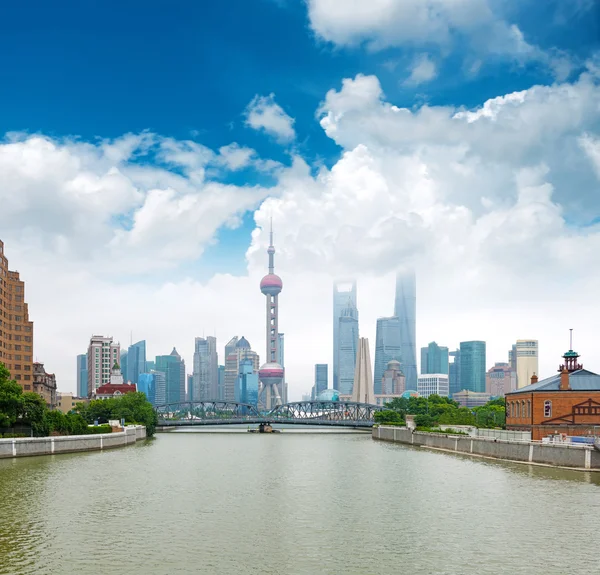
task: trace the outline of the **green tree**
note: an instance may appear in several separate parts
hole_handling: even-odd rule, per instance
[[[401,414],[396,411],[392,410],[383,410],[375,413],[374,418],[375,422],[383,424],[389,423],[396,424],[404,424],[404,419]]]
[[[35,393],[29,392],[22,393],[19,411],[19,420],[30,425],[32,429],[34,436],[40,437],[49,435],[49,427],[46,418],[48,410],[44,399]]]
[[[10,379],[10,373],[3,363],[0,363],[0,427],[12,427],[19,417],[22,394],[22,388],[14,381]]]

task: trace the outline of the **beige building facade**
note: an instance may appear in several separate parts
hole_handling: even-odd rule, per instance
[[[538,340],[528,339],[524,339],[516,341],[516,362],[517,384],[517,388],[522,388],[530,385],[532,376],[538,374]]]
[[[102,385],[109,384],[111,381],[112,370],[115,363],[120,364],[120,343],[114,343],[112,337],[106,337],[97,335],[91,337],[87,355],[88,367],[88,397],[91,397],[96,389]]]
[[[0,362],[4,363],[15,381],[26,391],[34,391],[33,342],[33,323],[29,319],[28,306],[25,300],[25,286],[18,272],[9,270],[8,261],[4,252],[4,244],[0,240]]]

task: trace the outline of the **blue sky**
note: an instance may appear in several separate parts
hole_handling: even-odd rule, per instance
[[[600,110],[600,3],[590,0],[232,0],[216,2],[183,0],[25,0],[0,2],[0,132],[29,134],[0,142],[0,212],[0,234],[14,263],[28,278],[42,357],[58,358],[57,373],[72,378],[72,357],[92,331],[118,334],[141,333],[162,353],[174,345],[189,350],[197,331],[217,329],[220,343],[241,332],[262,347],[264,303],[256,286],[265,267],[264,236],[252,231],[275,211],[278,268],[285,281],[282,327],[286,332],[290,379],[302,382],[312,379],[311,362],[330,361],[330,275],[365,272],[359,288],[361,332],[372,339],[376,318],[391,312],[391,286],[379,279],[407,258],[422,264],[418,345],[434,340],[453,347],[461,340],[487,339],[492,360],[501,360],[513,340],[553,332],[548,310],[569,310],[564,294],[591,305],[597,301],[597,282],[584,274],[596,264],[600,241]],[[145,137],[134,136],[136,154],[123,160],[107,156],[104,141],[123,144],[124,134],[152,133],[152,150],[144,156]],[[247,125],[256,101],[279,114],[279,133]],[[235,143],[229,152],[254,152],[253,160],[233,169],[219,148]],[[552,367],[564,341],[555,335],[540,348]],[[553,279],[571,265],[568,290]],[[442,285],[454,308],[443,307],[437,286]],[[73,304],[87,310],[85,318],[69,317]],[[506,304],[501,322],[490,312]],[[63,332],[53,333],[59,314]],[[215,272],[237,276],[220,281]],[[104,303],[90,310],[90,298]],[[242,224],[231,230],[232,217]]]

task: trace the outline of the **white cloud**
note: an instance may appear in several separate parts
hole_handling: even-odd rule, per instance
[[[249,166],[256,154],[256,153],[253,149],[239,146],[236,142],[219,148],[219,153],[222,161],[228,168],[235,171]]]
[[[437,76],[437,70],[435,62],[430,57],[428,54],[421,54],[415,58],[411,67],[410,76],[406,79],[405,84],[414,86],[431,81]]]
[[[581,147],[584,151],[588,157],[594,168],[600,181],[600,137],[593,137],[588,134],[584,134],[579,140]]]
[[[572,326],[585,367],[600,371],[597,344],[600,226],[576,226],[577,221],[588,223],[600,210],[596,169],[600,124],[598,79],[586,72],[577,81],[501,95],[470,111],[450,106],[402,109],[387,101],[375,76],[358,76],[326,94],[318,113],[324,132],[342,147],[342,157],[329,169],[322,167],[316,176],[302,158],[294,155],[292,165],[274,172],[278,184],[272,190],[228,186],[211,181],[207,174],[229,151],[217,153],[185,143],[146,136],[92,146],[35,137],[17,139],[0,146],[0,231],[10,263],[22,272],[36,332],[36,356],[58,375],[61,388],[74,387],[74,356],[83,350],[92,332],[112,334],[125,343],[132,328],[135,338],[147,338],[150,354],[169,353],[174,344],[190,363],[194,336],[215,331],[221,347],[232,335],[245,335],[262,356],[264,347],[264,301],[257,284],[266,270],[267,221],[274,217],[277,270],[283,277],[280,326],[286,334],[286,366],[292,398],[311,388],[314,362],[331,362],[331,277],[358,275],[361,334],[370,338],[373,355],[375,319],[393,312],[393,270],[411,263],[418,270],[418,346],[434,340],[452,347],[469,338],[488,341],[488,366],[505,359],[510,345],[519,337],[539,337],[541,349],[541,376],[553,373]],[[247,252],[248,274],[242,277],[218,275],[203,283],[197,282],[197,259],[218,228],[267,197],[255,215],[257,225]],[[131,161],[140,147],[157,146],[173,169]],[[123,227],[116,218],[125,211],[129,224]],[[150,278],[134,275],[142,269],[151,270]]]
[[[251,101],[246,110],[246,124],[256,130],[261,130],[274,137],[281,143],[287,143],[291,141],[295,138],[295,131],[293,127],[295,120],[285,113],[282,107],[275,102],[274,93],[267,96],[257,96]]]
[[[320,38],[341,45],[355,45],[366,41],[371,49],[377,50],[392,46],[437,44],[446,50],[456,38],[467,38],[472,47],[479,51],[522,57],[533,49],[524,39],[518,27],[505,21],[502,15],[496,12],[497,3],[481,0],[350,0],[343,2],[336,0],[308,0],[308,10],[311,27]]]

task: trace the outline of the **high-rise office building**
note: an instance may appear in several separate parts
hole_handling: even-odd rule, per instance
[[[449,353],[449,357],[453,358],[453,362],[449,363],[449,380],[450,396],[452,397],[454,393],[458,393],[462,390],[461,383],[460,353],[459,349]]]
[[[177,403],[186,400],[185,385],[185,363],[174,347],[170,355],[157,356],[155,364],[156,366],[156,371],[161,372],[165,374],[165,403]],[[157,382],[157,404],[158,402],[158,384]]]
[[[144,392],[149,402],[155,405],[156,403],[156,372],[152,373],[141,373],[138,378],[137,387],[138,392]]]
[[[120,369],[125,382],[127,382],[128,359],[128,352],[129,351],[125,350],[120,354]]]
[[[406,391],[406,382],[405,377],[401,369],[401,363],[397,360],[391,360],[387,365],[382,377],[381,392],[380,396],[399,396]]]
[[[423,374],[418,376],[418,384],[417,391],[421,397],[428,397],[434,394],[446,397],[449,395],[449,375],[441,373],[443,374]]]
[[[487,371],[486,378],[486,393],[494,397],[501,397],[508,393],[516,389],[516,373],[512,368],[510,363],[495,363],[495,365]]]
[[[150,372],[154,377],[154,385],[155,405],[163,405],[167,402],[166,381],[166,373],[161,371],[153,370]]]
[[[356,280],[350,280],[348,281],[341,281],[333,283],[333,382],[333,388],[339,391],[340,387],[339,375],[340,367],[339,363],[340,359],[340,342],[339,333],[340,319],[344,311],[348,306],[350,301],[353,308],[357,309],[357,284]]]
[[[88,393],[88,385],[87,362],[87,354],[81,354],[77,356],[77,389],[76,393],[78,397],[87,397]]]
[[[315,364],[315,380],[314,387],[315,392],[314,394],[316,398],[317,396],[328,388],[328,364]]]
[[[382,381],[383,375],[387,368],[388,363],[392,360],[401,361],[401,339],[400,320],[396,317],[377,318],[376,331],[376,342],[374,372],[374,392],[377,396],[382,393]]]
[[[414,271],[403,271],[397,273],[396,280],[396,287],[394,316],[398,317],[400,322],[401,362],[403,372],[406,378],[406,386],[410,389],[416,389],[417,385],[416,337],[416,280]]]
[[[483,341],[460,342],[460,383],[463,390],[471,391],[481,393],[485,393],[486,385],[486,343]]]
[[[449,374],[449,352],[447,347],[440,346],[435,342],[430,342],[427,347],[421,348],[421,374]]]
[[[142,340],[128,347],[127,358],[125,369],[123,369],[123,359],[121,362],[121,366],[125,381],[128,382],[137,384],[139,375],[139,374],[147,372],[146,359],[146,340]]]
[[[146,372],[149,373],[154,370],[155,370],[155,361],[149,360],[147,360],[146,363]]]
[[[209,336],[205,338],[195,338],[195,347],[193,361],[193,382],[190,391],[190,396],[195,401],[202,401],[218,399],[218,368],[217,341],[215,337]]]
[[[509,361],[512,370],[516,373],[517,371],[517,347],[514,343],[508,353]]]
[[[252,359],[242,359],[239,363],[239,372],[236,387],[235,396],[235,400],[242,403],[246,403],[254,406],[258,406],[259,376]]]
[[[224,385],[225,385],[225,365],[218,365],[218,400],[224,400],[225,389]]]
[[[111,373],[112,369],[115,364],[120,365],[120,344],[113,342],[113,337],[106,337],[97,335],[93,335],[90,340],[87,354],[88,368],[88,388],[87,397],[91,397],[95,390],[102,385],[109,384],[111,380]]]
[[[24,391],[33,391],[33,322],[29,321],[28,305],[25,301],[25,286],[18,272],[8,270],[8,261],[4,253],[4,244],[0,240],[0,314],[3,318],[0,324],[0,362],[4,363],[12,378],[21,386]]]
[[[193,375],[189,373],[186,377],[187,386],[186,393],[186,400],[189,401],[194,401],[193,379]]]
[[[350,298],[338,320],[339,324],[337,334],[338,342],[337,356],[338,378],[338,390],[341,395],[351,395],[354,383],[357,354],[359,350],[359,334],[358,311]]]
[[[225,357],[223,395],[223,399],[227,401],[235,401],[236,394],[235,390],[238,382],[239,370],[240,362],[245,359],[250,359],[255,370],[259,370],[259,355],[251,349],[251,345],[243,335],[240,339],[236,336],[228,342],[225,348]]]
[[[531,376],[539,374],[538,367],[538,340],[528,339],[524,339],[516,341],[516,361],[517,387],[521,388],[531,384]]]

